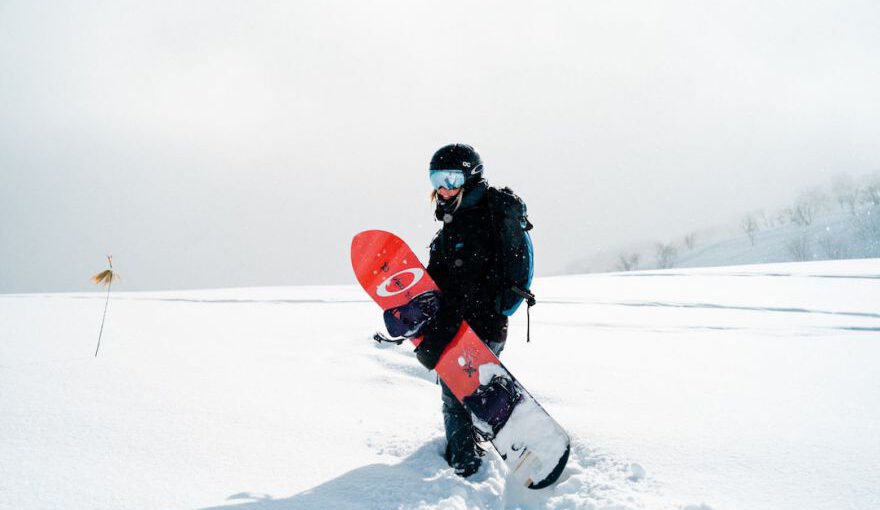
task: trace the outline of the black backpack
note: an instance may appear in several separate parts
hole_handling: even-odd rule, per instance
[[[533,273],[533,247],[529,232],[534,226],[528,221],[526,204],[508,187],[500,188],[489,187],[488,192],[488,200],[490,215],[497,237],[498,268],[502,287],[496,300],[496,311],[508,316],[512,315],[525,300],[529,308],[535,304],[535,298],[530,289]]]

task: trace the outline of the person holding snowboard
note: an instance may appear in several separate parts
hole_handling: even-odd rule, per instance
[[[434,369],[445,347],[453,340],[464,320],[480,338],[498,356],[502,350],[507,337],[508,317],[524,298],[534,303],[527,284],[516,280],[517,266],[528,260],[527,278],[531,279],[531,244],[525,232],[532,227],[525,215],[525,205],[510,190],[491,187],[483,177],[484,166],[478,153],[468,144],[451,144],[438,149],[430,161],[429,174],[433,187],[432,198],[436,203],[435,216],[443,224],[430,245],[430,257],[427,271],[442,291],[438,311],[425,327],[423,340],[415,352],[420,363],[430,370]],[[470,414],[441,380],[443,413],[447,443],[445,459],[459,476],[468,477],[479,470],[483,451],[478,447]],[[515,208],[519,215],[508,213]]]

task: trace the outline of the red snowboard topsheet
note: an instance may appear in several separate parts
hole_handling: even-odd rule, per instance
[[[406,244],[394,234],[378,230],[362,232],[353,238],[351,251],[352,265],[359,283],[384,310],[407,304],[415,297],[425,292],[439,290],[418,258]],[[498,359],[464,321],[461,328],[441,356],[435,369],[440,377],[460,401],[474,392],[479,386],[479,374],[477,368],[485,363],[501,364]],[[422,341],[420,337],[411,340],[416,346]]]

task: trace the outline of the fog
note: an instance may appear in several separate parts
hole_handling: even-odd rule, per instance
[[[726,222],[753,208],[780,205],[838,172],[862,173],[880,168],[880,8],[876,2],[679,1],[675,2],[357,2],[353,1],[39,2],[4,0],[0,5],[0,292],[93,290],[87,278],[105,267],[104,254],[112,253],[125,290],[352,283],[348,249],[351,237],[361,229],[379,228],[400,233],[423,255],[435,229],[426,167],[433,151],[448,142],[469,142],[481,152],[490,183],[510,186],[527,201],[533,224],[537,275],[557,274],[590,253]]]

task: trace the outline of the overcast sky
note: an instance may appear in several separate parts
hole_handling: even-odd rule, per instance
[[[438,224],[432,221],[426,163],[435,149],[449,142],[470,142],[482,153],[490,183],[509,185],[527,201],[534,225],[538,275],[555,273],[592,252],[644,239],[660,239],[736,218],[745,210],[783,204],[801,190],[844,170],[854,174],[880,169],[880,10],[876,1],[682,1],[472,2],[256,1],[44,2],[0,0],[0,292],[89,290],[88,276],[104,268],[104,254],[112,253],[126,290],[337,283],[351,283],[349,240],[359,229],[382,228],[402,234],[421,254]]]

